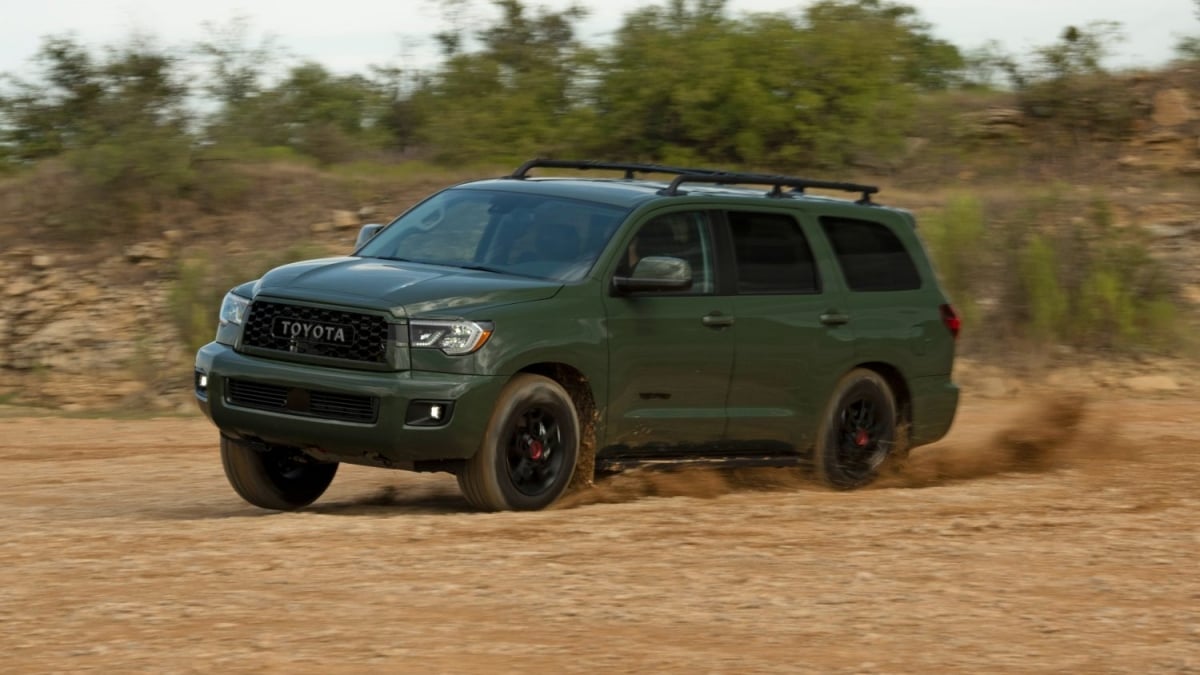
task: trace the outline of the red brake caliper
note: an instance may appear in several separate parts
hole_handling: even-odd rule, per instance
[[[869,433],[864,429],[859,429],[855,432],[854,439],[854,443],[859,447],[866,447],[870,440]]]
[[[537,461],[542,458],[544,451],[544,447],[541,441],[536,439],[530,439],[529,444],[529,453],[532,460]]]

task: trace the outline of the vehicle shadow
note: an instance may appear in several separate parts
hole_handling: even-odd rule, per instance
[[[389,484],[367,493],[343,499],[324,500],[292,512],[285,512],[263,509],[244,503],[234,495],[229,495],[222,504],[196,503],[166,508],[139,509],[141,517],[155,520],[217,520],[235,518],[262,518],[295,515],[373,516],[424,515],[444,515],[478,512],[455,490],[433,486],[402,490]]]
[[[456,489],[436,486],[401,490],[393,485],[386,485],[369,494],[339,501],[322,501],[307,507],[304,511],[310,513],[353,516],[374,515],[420,514],[424,515],[477,512]]]

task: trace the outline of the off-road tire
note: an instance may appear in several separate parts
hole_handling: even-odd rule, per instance
[[[820,421],[814,453],[814,465],[816,476],[824,483],[834,488],[847,490],[867,486],[877,478],[880,468],[897,446],[897,408],[891,388],[881,375],[869,369],[855,369],[843,376],[836,385]]]
[[[567,488],[575,469],[580,448],[580,425],[574,403],[564,388],[549,378],[532,374],[520,374],[513,378],[500,392],[480,448],[466,463],[458,475],[459,486],[467,500],[476,507],[486,511],[542,509],[557,500]]]
[[[220,446],[222,462],[226,477],[238,495],[251,504],[267,509],[286,511],[295,510],[311,504],[323,494],[333,480],[339,464],[313,461],[296,461],[294,451],[282,449],[260,450],[233,438],[221,436]]]

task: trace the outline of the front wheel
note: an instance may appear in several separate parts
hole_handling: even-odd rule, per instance
[[[561,496],[569,484],[578,458],[580,439],[580,425],[572,399],[561,385],[547,377],[522,373],[508,383],[500,393],[481,446],[473,457],[468,459],[458,476],[458,482],[464,495],[472,505],[485,510],[537,510],[548,506]]]
[[[877,477],[880,467],[896,445],[897,435],[897,413],[895,399],[890,387],[883,377],[874,371],[866,369],[855,369],[844,376],[837,384],[822,417],[817,436],[814,461],[817,477],[830,486],[840,489],[853,489],[867,485]]]
[[[222,436],[220,445],[222,462],[227,479],[238,495],[251,504],[267,509],[289,511],[309,505],[322,495],[334,478],[339,464],[301,460],[293,451],[281,448],[257,449],[241,441]]]

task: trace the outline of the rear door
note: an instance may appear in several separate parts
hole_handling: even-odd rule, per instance
[[[689,262],[694,280],[692,288],[684,291],[660,291],[610,295],[605,298],[610,352],[610,377],[606,445],[640,454],[660,455],[686,453],[721,442],[726,428],[725,401],[733,363],[733,298],[716,294],[716,256],[710,216],[705,210],[670,212],[647,219],[625,245],[624,254],[611,275],[628,275],[638,259],[648,256],[671,256]]]
[[[736,280],[734,306],[736,318],[733,375],[727,401],[729,420],[727,437],[732,446],[790,451],[811,446],[819,417],[838,378],[854,365],[855,347],[845,306],[846,293],[836,270],[817,261],[832,259],[828,253],[814,255],[814,244],[822,251],[827,251],[816,230],[817,225],[795,210],[753,211],[727,211],[724,232],[732,252]]]

